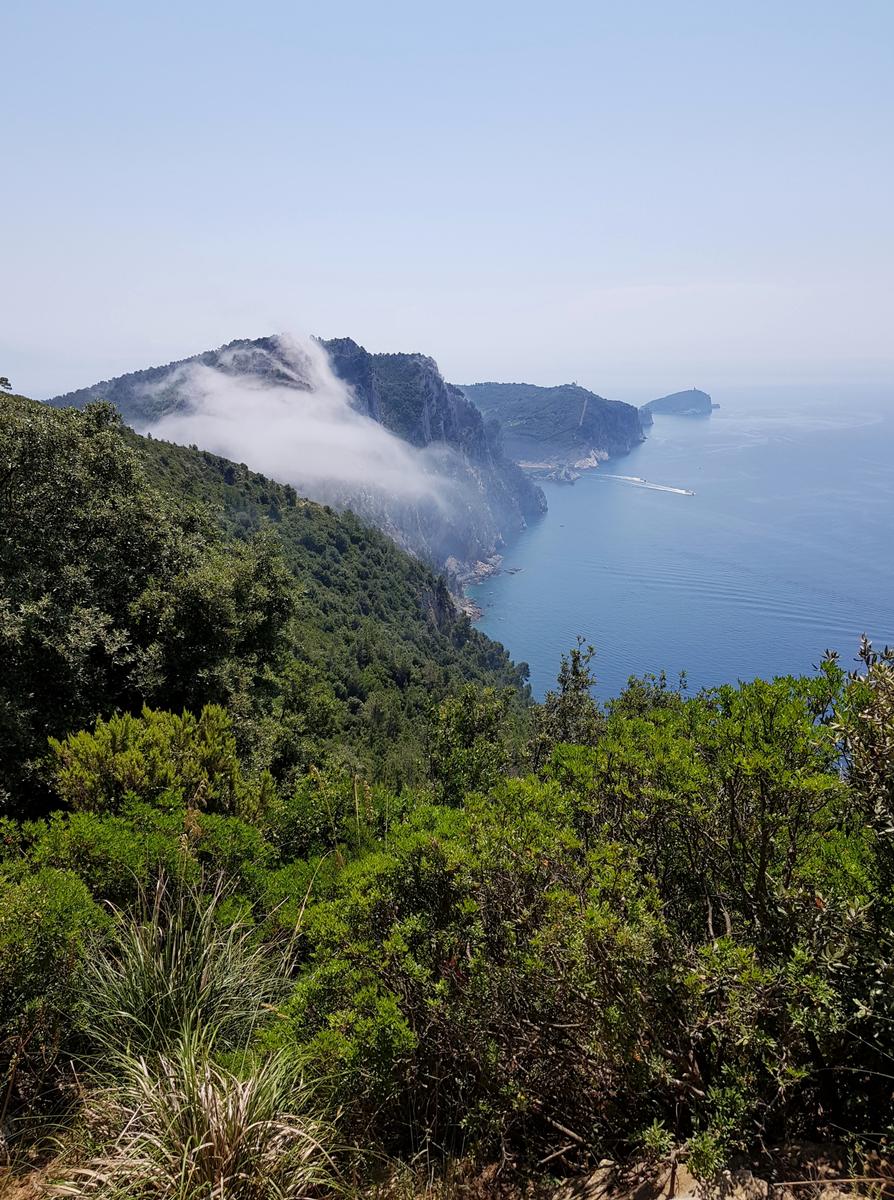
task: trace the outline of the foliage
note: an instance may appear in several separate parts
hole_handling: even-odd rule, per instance
[[[0,877],[0,1098],[0,1126],[23,1113],[38,1111],[54,1100],[58,1103],[62,1072],[59,1053],[71,1033],[82,1004],[80,977],[88,936],[99,929],[102,918],[86,887],[73,873],[45,868],[20,876]]]
[[[442,580],[350,514],[341,515],[297,497],[294,490],[213,455],[138,437],[123,428],[111,405],[98,403],[81,412],[50,409],[15,396],[0,396],[0,436],[6,453],[0,479],[0,652],[5,668],[0,684],[0,809],[34,816],[50,807],[42,763],[48,737],[61,739],[117,712],[138,715],[144,706],[199,713],[208,703],[223,706],[230,715],[240,755],[258,772],[268,766],[281,781],[293,781],[333,752],[397,787],[424,777],[424,717],[430,706],[467,682],[512,688],[517,709],[525,704],[522,676],[503,651],[456,613]]]
[[[700,1176],[715,1176],[735,1156],[793,1138],[881,1145],[894,1133],[894,657],[863,643],[860,669],[848,675],[831,655],[812,677],[751,681],[691,695],[660,677],[635,680],[605,707],[592,699],[591,649],[581,641],[562,662],[557,688],[533,714],[507,656],[453,612],[443,584],[349,515],[337,516],[232,463],[125,433],[106,409],[50,414],[17,398],[3,398],[0,419],[10,448],[0,483],[0,647],[9,666],[0,683],[0,776],[9,815],[0,820],[0,1053],[6,1122],[71,1103],[69,1059],[82,1063],[86,1108],[105,1115],[90,1127],[107,1145],[72,1189],[110,1195],[287,1194],[324,1181],[326,1160],[317,1126],[304,1113],[303,1072],[318,1082],[313,1105],[337,1110],[341,1136],[408,1157],[462,1150],[571,1172],[629,1151],[686,1158]]]
[[[163,694],[168,704],[200,706],[210,700],[235,704],[256,691],[261,674],[276,657],[291,609],[290,585],[274,544],[262,536],[249,544],[220,544],[205,514],[162,495],[148,484],[138,456],[125,440],[113,409],[106,405],[93,405],[82,414],[55,411],[9,398],[0,401],[0,432],[8,458],[0,484],[0,645],[6,667],[0,690],[0,788],[32,788],[48,735],[63,735],[118,707],[138,712],[143,702]]]
[[[253,940],[250,926],[223,915],[226,892],[218,882],[206,896],[199,888],[173,884],[161,877],[152,896],[143,896],[140,908],[131,913],[113,910],[113,936],[86,962],[83,977],[87,1000],[86,1027],[90,1041],[117,1063],[121,1055],[140,1056],[170,1049],[181,1040],[195,1036],[212,1037],[218,1050],[245,1046],[273,1002],[283,995],[285,963]]]
[[[579,637],[577,646],[561,659],[557,690],[548,692],[542,705],[535,714],[529,748],[531,763],[535,769],[541,767],[553,749],[561,743],[594,744],[599,736],[603,722],[599,708],[591,693],[596,681],[589,667],[596,653],[592,645],[585,646],[583,639]]]
[[[607,1082],[647,1031],[649,1017],[638,990],[648,971],[660,968],[661,921],[649,892],[640,890],[620,850],[589,858],[567,829],[550,818],[559,797],[555,788],[518,783],[462,812],[419,810],[385,852],[365,858],[344,872],[334,897],[308,910],[305,935],[314,946],[314,957],[288,1008],[291,1025],[278,1027],[279,1036],[294,1038],[317,1064],[336,1062],[338,1097],[367,1136],[371,1127],[394,1148],[418,1149],[421,1143],[458,1146],[467,1140],[492,1147],[518,1136],[534,1147],[552,1136],[551,1122],[560,1119],[588,1133],[612,1105]],[[605,1094],[599,1105],[593,1103],[593,1088]]]
[[[335,1173],[330,1149],[331,1135],[322,1122],[307,1114],[308,1092],[294,1063],[283,1055],[270,1055],[241,1074],[222,1066],[212,1058],[196,1033],[182,1036],[172,1049],[156,1058],[126,1057],[119,1083],[96,1094],[87,1117],[100,1131],[113,1130],[101,1154],[57,1189],[59,1194],[82,1198],[191,1200],[225,1196],[234,1200],[303,1200],[333,1183]]]
[[[438,797],[443,803],[457,805],[471,792],[491,790],[500,780],[510,766],[512,750],[512,730],[510,724],[510,697],[505,693],[498,695],[491,689],[479,690],[467,685],[458,696],[446,698],[437,709],[432,725],[430,744],[430,773]]]
[[[520,780],[466,791],[460,808],[416,808],[382,848],[348,864],[306,914],[304,937],[311,956],[288,1008],[290,1023],[276,1029],[320,1065],[336,1062],[335,1093],[361,1134],[411,1152],[424,1145],[551,1153],[565,1130],[565,1158],[606,1152],[656,1121],[692,1150],[693,1163],[706,1172],[763,1136],[831,1134],[831,1122],[869,1109],[846,1100],[833,1072],[867,1063],[881,1076],[881,1057],[860,1049],[865,1036],[854,1016],[855,995],[876,1014],[875,1037],[894,1050],[880,1023],[881,988],[857,963],[888,962],[887,942],[872,929],[871,904],[879,845],[837,769],[841,750],[830,705],[847,706],[841,675],[830,662],[814,679],[759,681],[688,698],[656,681],[638,682],[602,715],[592,745],[559,743],[537,780]],[[456,722],[473,710],[452,705],[438,719]],[[443,773],[448,780],[465,768],[461,756]]]
[[[93,733],[82,731],[63,740],[49,739],[55,760],[52,783],[61,801],[71,809],[100,813],[117,812],[128,795],[167,807],[184,806],[228,813],[234,811],[245,788],[228,717],[222,707],[206,705],[198,718],[187,712],[179,716],[144,708],[139,719],[128,714],[98,720]]]

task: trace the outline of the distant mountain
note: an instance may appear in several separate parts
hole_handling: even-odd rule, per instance
[[[385,532],[403,547],[445,572],[457,587],[499,551],[506,541],[547,508],[543,493],[502,450],[495,427],[487,426],[475,406],[460,389],[445,383],[434,360],[421,354],[373,354],[347,337],[313,343],[324,350],[333,375],[347,386],[348,403],[355,412],[390,431],[410,448],[420,469],[431,473],[433,494],[421,499],[390,494],[388,479],[376,477],[374,454],[363,478],[321,480],[318,472],[302,477],[300,466],[277,473],[305,494],[356,513]],[[263,421],[263,383],[296,392],[295,418],[289,433],[301,432],[300,393],[310,398],[320,386],[310,356],[278,336],[237,341],[183,360],[126,374],[51,399],[50,405],[82,407],[95,398],[109,400],[139,432],[158,430],[163,438],[171,419],[197,411],[195,379],[208,380],[204,368],[236,387],[236,401],[251,418],[251,404],[259,404],[257,420]],[[258,461],[247,465],[277,475],[268,463]],[[240,379],[253,385],[243,396],[237,389]],[[235,455],[230,446],[212,445],[204,447]],[[366,437],[364,427],[358,425],[358,438]],[[343,425],[346,413],[336,414]]]
[[[647,427],[653,423],[653,414],[665,415],[692,416],[709,415],[714,405],[709,394],[694,388],[688,390],[665,395],[649,402],[639,409],[642,424]]]
[[[545,387],[522,383],[498,383],[488,382],[462,386],[464,394],[477,405],[485,416],[499,422],[504,452],[532,472],[547,473],[591,466],[608,457],[625,453],[644,440],[637,408],[625,403],[606,399],[575,384]]]

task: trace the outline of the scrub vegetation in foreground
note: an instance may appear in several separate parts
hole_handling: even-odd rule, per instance
[[[894,659],[864,643],[854,673],[828,655],[811,677],[752,681],[692,695],[661,677],[636,680],[606,706],[592,700],[592,651],[579,643],[562,662],[556,689],[537,707],[507,655],[455,613],[441,581],[378,534],[221,458],[131,436],[107,406],[55,411],[6,395],[0,399],[0,1082],[0,1146],[13,1171],[42,1163],[47,1188],[68,1196],[260,1200],[372,1189],[421,1163],[434,1175],[457,1159],[495,1166],[504,1178],[574,1176],[602,1161],[673,1157],[709,1183],[736,1160],[794,1141],[835,1142],[856,1155],[886,1149],[894,1121]]]

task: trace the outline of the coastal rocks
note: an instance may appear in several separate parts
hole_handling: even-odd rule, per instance
[[[520,468],[533,478],[553,482],[573,484],[580,476],[580,472],[575,470],[566,463],[542,462],[537,463],[519,462]]]
[[[589,454],[576,461],[573,465],[578,470],[583,470],[592,469],[598,467],[600,463],[608,460],[609,456],[608,452],[603,449],[594,448],[590,450]]]
[[[579,478],[582,472],[598,468],[600,464],[608,460],[610,456],[604,449],[594,447],[572,462],[553,460],[534,462],[521,461],[518,465],[533,478],[552,482],[573,484]]]
[[[567,465],[556,466],[546,474],[544,478],[560,483],[573,484],[580,476],[579,471],[573,469]]]
[[[477,560],[471,563],[461,561],[452,556],[444,563],[449,582],[460,590],[469,585],[475,585],[499,573],[502,569],[503,557],[498,553],[494,553],[485,559]]]

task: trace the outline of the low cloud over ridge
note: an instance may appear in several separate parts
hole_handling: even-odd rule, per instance
[[[255,349],[247,354],[237,351],[221,358],[219,367],[189,362],[163,384],[165,393],[174,390],[183,405],[143,428],[154,436],[181,444],[192,444],[245,464],[278,480],[292,484],[303,494],[324,502],[350,505],[352,500],[373,497],[439,509],[444,515],[460,498],[460,487],[449,475],[453,453],[447,446],[415,449],[357,408],[350,388],[333,373],[325,349],[313,340],[282,336],[276,339],[277,354]]]

